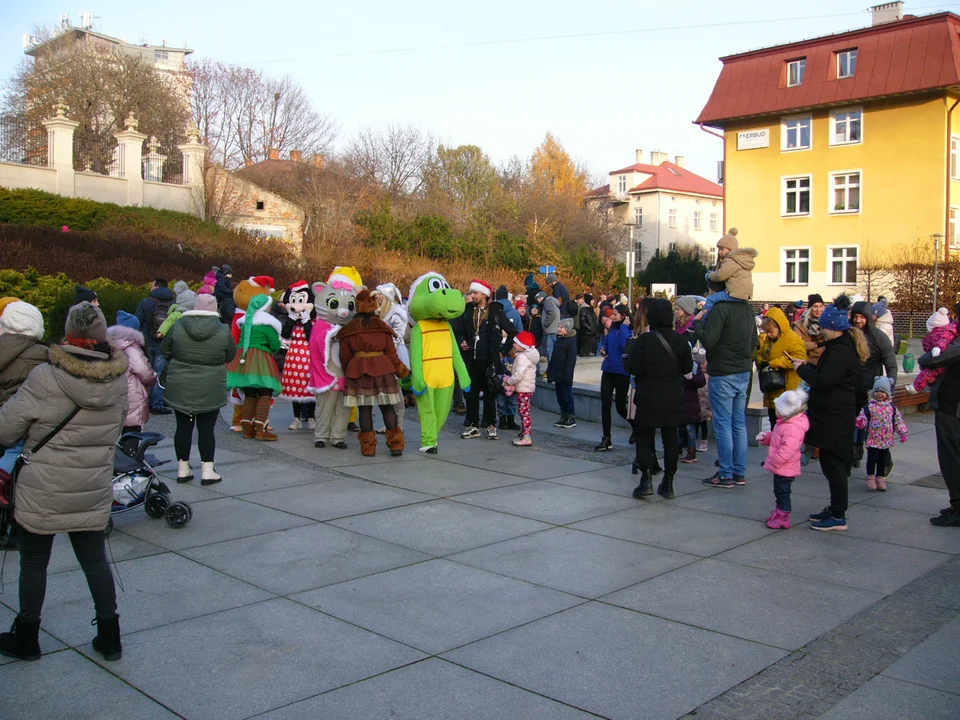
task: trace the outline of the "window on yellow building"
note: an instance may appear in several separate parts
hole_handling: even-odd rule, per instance
[[[714,232],[718,231],[718,213],[710,213],[710,231]]]
[[[802,84],[804,79],[806,63],[806,57],[787,62],[787,87],[798,86]]]
[[[860,212],[861,188],[861,172],[850,172],[848,173],[831,173],[831,180],[833,195],[831,199],[831,213],[856,213]]]
[[[809,283],[810,252],[810,248],[782,248],[782,284],[789,285],[805,285]]]
[[[834,111],[831,116],[832,131],[830,145],[853,144],[862,142],[862,112],[861,108]]]
[[[812,117],[809,115],[790,118],[785,118],[782,123],[781,133],[782,141],[782,150],[785,151],[811,149],[812,145]]]
[[[678,212],[676,208],[671,208],[669,211],[668,220],[668,224],[670,228],[678,228]]]
[[[702,211],[695,211],[693,214],[693,224],[694,230],[702,230]]]
[[[838,79],[853,77],[855,73],[858,55],[857,48],[837,53],[837,75]]]
[[[838,284],[851,285],[857,283],[857,272],[858,246],[841,246],[828,248],[831,284]]]
[[[811,175],[797,177],[783,178],[783,202],[782,215],[787,216],[809,215],[810,211],[811,181]]]

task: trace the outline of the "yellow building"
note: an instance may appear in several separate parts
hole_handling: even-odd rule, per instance
[[[949,12],[920,17],[902,16],[902,2],[875,7],[873,27],[721,58],[724,66],[709,100],[696,123],[722,130],[724,141],[725,226],[738,226],[741,245],[756,247],[760,253],[754,274],[755,300],[784,301],[820,292],[825,298],[856,289],[866,267],[892,259],[917,242],[939,243],[942,254],[958,249],[956,219],[960,213],[960,109],[960,17]]]

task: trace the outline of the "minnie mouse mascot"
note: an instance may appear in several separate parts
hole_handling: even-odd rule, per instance
[[[316,404],[314,393],[308,389],[310,382],[310,354],[309,343],[316,314],[314,308],[314,295],[309,284],[304,281],[298,281],[285,290],[281,301],[288,315],[283,321],[281,339],[287,350],[281,378],[282,390],[282,397],[292,400],[294,417],[289,429],[294,430],[305,428],[314,429],[315,425],[314,419]]]

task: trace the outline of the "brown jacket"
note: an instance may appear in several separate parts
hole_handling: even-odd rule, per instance
[[[15,500],[15,520],[28,531],[45,535],[76,531],[102,531],[108,522],[112,498],[113,463],[115,448],[127,410],[127,358],[121,350],[113,350],[109,359],[81,359],[90,352],[69,346],[54,346],[49,349],[49,362],[34,369],[15,395],[0,408],[0,446],[10,447],[24,437],[28,452],[67,417],[76,406],[82,408],[53,439],[32,457],[19,474]]]
[[[340,348],[340,359],[345,379],[356,380],[363,376],[377,377],[387,375],[396,375],[404,379],[409,374],[409,370],[399,359],[394,341],[395,333],[388,325],[376,316],[359,314],[337,333]]]
[[[809,330],[809,308],[803,315],[800,321],[793,324],[793,328],[803,341],[807,352],[807,359],[809,364],[816,365],[824,351],[824,340],[821,334],[812,335]]]
[[[31,336],[5,333],[0,336],[0,407],[16,393],[21,384],[25,381],[32,369],[39,365],[47,362],[48,354],[48,347],[37,339]]]
[[[717,269],[709,274],[709,279],[714,282],[722,282],[726,284],[726,291],[731,297],[743,300],[752,299],[753,289],[752,272],[755,266],[755,259],[759,252],[752,248],[740,248],[732,251],[719,262]]]

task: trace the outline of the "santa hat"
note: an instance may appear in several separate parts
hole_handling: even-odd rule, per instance
[[[249,282],[257,287],[273,289],[275,288],[275,282],[273,277],[263,275],[260,276],[249,277]]]
[[[536,337],[530,332],[524,331],[519,333],[518,333],[514,339],[514,344],[524,350],[530,349],[536,347]]]
[[[290,293],[310,289],[310,285],[304,280],[298,280],[289,287]]]
[[[476,279],[471,282],[469,288],[469,292],[477,292],[483,294],[490,299],[493,293],[493,288],[489,283]]]
[[[944,327],[950,324],[949,312],[946,307],[941,307],[927,319],[926,323],[927,331],[930,332],[937,327]]]

